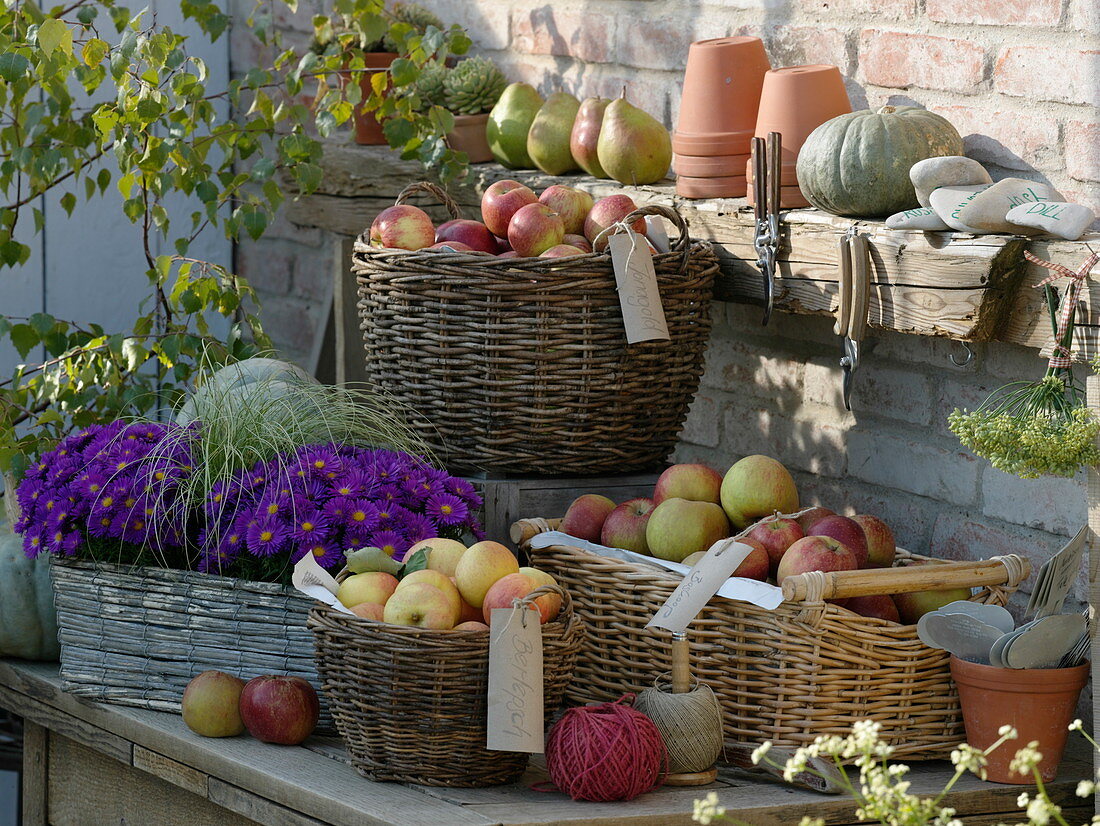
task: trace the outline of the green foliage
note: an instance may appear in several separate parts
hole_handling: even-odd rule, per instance
[[[455,69],[445,74],[443,82],[446,107],[455,114],[472,115],[490,111],[497,102],[507,85],[507,80],[503,73],[490,58],[476,56],[460,62]]]
[[[461,29],[417,28],[385,12],[383,0],[334,0],[334,13],[342,34],[319,53],[283,47],[271,3],[260,3],[250,18],[231,22],[251,29],[271,58],[222,88],[211,85],[206,64],[189,50],[189,40],[143,11],[135,13],[111,0],[77,0],[46,10],[31,2],[7,3],[0,11],[0,200],[0,267],[17,267],[29,259],[25,224],[39,232],[44,224],[41,199],[55,199],[70,214],[80,200],[93,201],[114,186],[145,254],[150,293],[130,331],[115,331],[38,314],[28,318],[0,317],[0,337],[8,337],[25,359],[42,347],[46,362],[18,368],[13,378],[0,384],[0,470],[21,470],[28,457],[40,452],[69,427],[154,411],[176,401],[204,353],[222,362],[271,348],[258,318],[255,296],[247,282],[221,265],[189,258],[189,251],[201,232],[219,232],[232,241],[262,236],[283,200],[283,181],[289,179],[306,195],[321,183],[321,145],[311,134],[327,136],[350,122],[356,104],[386,121],[386,137],[405,157],[436,166],[445,181],[463,172],[463,158],[445,147],[444,136],[454,121],[440,106],[422,111],[416,93],[406,94],[429,59],[465,52],[470,43]],[[389,72],[374,73],[365,98],[358,83],[341,82],[366,72],[361,54],[348,51],[351,42],[386,36],[402,54]],[[181,11],[212,42],[224,35],[232,20],[211,0],[181,0]],[[164,202],[181,192],[194,208],[186,218],[172,220]],[[229,324],[229,334],[216,335],[219,315]],[[115,171],[96,163],[104,155],[114,158]],[[293,8],[295,0],[274,0]]]

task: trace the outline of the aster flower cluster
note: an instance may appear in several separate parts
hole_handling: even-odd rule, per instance
[[[32,558],[43,552],[73,556],[89,539],[116,540],[162,552],[184,545],[187,519],[179,498],[180,488],[192,471],[189,439],[185,429],[173,424],[116,422],[106,425],[94,425],[63,439],[56,448],[42,455],[21,480],[16,493],[22,515],[14,529],[23,535],[25,555]]]
[[[469,482],[432,467],[419,457],[393,451],[327,444],[306,446],[257,465],[213,486],[205,499],[205,527],[199,540],[202,549],[201,570],[220,572],[249,557],[268,559],[289,554],[291,563],[312,552],[321,566],[332,569],[344,564],[344,550],[375,546],[400,561],[410,546],[421,540],[437,536],[461,538],[467,531],[481,539],[482,533],[475,514],[482,502]]]

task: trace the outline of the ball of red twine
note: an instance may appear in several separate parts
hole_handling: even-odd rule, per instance
[[[659,786],[667,772],[667,752],[660,732],[648,717],[627,704],[635,695],[628,693],[615,702],[570,709],[549,731],[545,749],[546,762],[551,781],[573,799],[602,802],[632,799]]]

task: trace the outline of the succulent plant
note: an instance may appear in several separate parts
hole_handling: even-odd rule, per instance
[[[415,90],[425,109],[433,105],[445,106],[445,79],[449,71],[443,63],[438,61],[433,61],[425,66],[415,83]]]
[[[392,13],[397,22],[406,23],[414,27],[420,34],[424,34],[429,26],[433,26],[440,30],[444,30],[444,25],[440,18],[431,11],[416,3],[399,3],[393,4]]]
[[[446,107],[453,113],[471,115],[487,112],[496,104],[507,84],[507,80],[503,73],[490,58],[475,56],[462,61],[452,70],[445,73],[443,83]]]

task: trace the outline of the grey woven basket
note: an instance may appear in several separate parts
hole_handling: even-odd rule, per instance
[[[319,689],[313,638],[305,623],[314,601],[286,587],[189,571],[147,567],[134,567],[53,557],[51,563],[61,647],[60,677],[64,691],[103,702],[179,713],[183,691],[193,675],[214,668],[246,679],[263,674],[288,674],[302,677]],[[334,731],[325,697],[321,695],[320,731]]]

